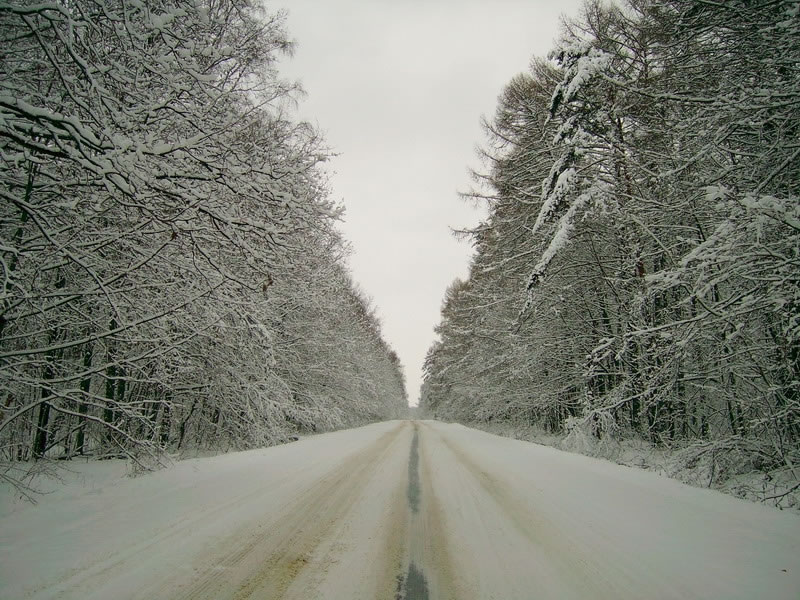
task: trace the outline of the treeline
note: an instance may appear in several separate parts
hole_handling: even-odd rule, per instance
[[[622,5],[587,2],[580,18],[565,23],[562,36],[547,60],[534,59],[528,72],[515,77],[502,92],[494,119],[486,121],[485,165],[468,197],[488,205],[488,219],[468,234],[476,250],[467,281],[455,281],[446,292],[438,340],[427,354],[421,404],[436,417],[469,422],[507,421],[535,425],[553,433],[581,436],[588,444],[634,436],[662,446],[690,448],[690,462],[713,456],[712,479],[743,470],[762,470],[800,481],[800,14],[798,1],[629,0]]]
[[[129,456],[143,464],[166,450],[247,448],[283,442],[297,432],[336,428],[396,416],[407,404],[399,359],[384,341],[374,312],[343,266],[346,245],[333,227],[341,208],[329,200],[322,164],[330,153],[311,126],[288,117],[297,90],[278,76],[276,61],[291,49],[280,14],[269,14],[254,0],[202,0],[195,2],[112,0],[83,0],[53,3],[13,2],[0,6],[0,174],[3,199],[0,214],[2,301],[0,308],[0,460],[10,469],[15,462],[44,457]]]

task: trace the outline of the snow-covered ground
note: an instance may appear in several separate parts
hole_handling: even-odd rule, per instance
[[[458,426],[429,421],[395,421],[313,437],[280,447],[179,462],[167,469],[135,478],[125,477],[118,463],[76,465],[66,484],[32,505],[12,501],[6,489],[0,507],[0,598],[120,599],[379,598],[527,599],[612,598],[797,599],[800,595],[800,517],[686,485],[654,474]]]
[[[711,488],[734,496],[792,511],[800,516],[800,491],[797,487],[796,470],[791,467],[770,472],[755,469],[748,460],[732,448],[719,447],[715,453],[713,444],[688,443],[682,447],[657,448],[643,440],[634,438],[624,439],[605,438],[598,440],[577,430],[568,435],[549,433],[534,425],[496,421],[488,423],[475,423],[474,427],[489,433],[548,446],[558,449],[609,460],[618,464],[645,469],[697,487]]]

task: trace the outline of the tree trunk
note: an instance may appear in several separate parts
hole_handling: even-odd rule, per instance
[[[34,458],[37,459],[43,458],[47,447],[48,433],[47,427],[49,422],[50,404],[45,401],[39,405],[39,409],[36,432],[32,452]]]
[[[78,428],[76,432],[74,453],[83,455],[85,451],[85,433],[86,421],[85,417],[79,417]],[[93,345],[88,343],[84,349],[83,358],[83,366],[86,371],[91,367],[93,354]],[[91,376],[89,374],[80,381],[80,388],[84,398],[89,396],[91,385]],[[82,415],[86,415],[88,411],[88,405],[84,402],[78,402],[78,413]]]

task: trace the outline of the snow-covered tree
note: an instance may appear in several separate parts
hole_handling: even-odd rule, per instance
[[[488,124],[487,169],[474,196],[489,202],[489,219],[471,234],[477,253],[463,293],[446,301],[439,339],[429,354],[423,398],[443,416],[468,420],[522,420],[595,440],[635,434],[655,444],[692,445],[694,455],[735,456],[739,468],[759,468],[797,479],[800,413],[797,400],[798,178],[798,108],[798,2],[729,2],[714,6],[683,0],[629,1],[620,6],[587,1],[580,18],[568,21],[548,64],[536,58],[529,73],[514,78],[500,98],[497,116]]]
[[[162,450],[187,445],[243,447],[280,442],[299,427],[329,427],[391,414],[403,399],[402,386],[391,384],[364,409],[359,387],[339,385],[311,422],[297,420],[297,383],[282,376],[294,359],[286,350],[280,322],[288,311],[294,319],[303,299],[332,290],[328,298],[352,295],[352,284],[342,280],[343,244],[332,228],[341,208],[329,201],[322,165],[330,154],[313,127],[289,119],[295,89],[276,73],[277,58],[291,49],[280,12],[272,15],[252,0],[227,0],[191,3],[81,0],[67,3],[10,2],[0,6],[3,59],[0,63],[0,170],[3,297],[0,318],[1,446],[4,460],[90,452],[156,457]],[[373,346],[350,346],[362,362],[351,376],[373,382],[370,360],[389,351]],[[359,307],[340,299],[340,313],[356,331]],[[309,329],[328,327],[324,310],[303,313]],[[313,347],[320,361],[340,354],[334,347]],[[327,263],[323,271],[308,267],[315,259]],[[294,298],[278,299],[287,289]]]

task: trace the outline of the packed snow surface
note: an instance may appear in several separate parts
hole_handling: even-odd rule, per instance
[[[0,598],[17,599],[280,599],[559,599],[797,599],[800,595],[800,517],[666,479],[654,474],[458,426],[429,421],[395,421],[313,437],[280,447],[184,461],[164,470],[136,478],[123,477],[113,462],[77,465],[68,482],[33,505],[14,502],[6,489],[0,522]]]

